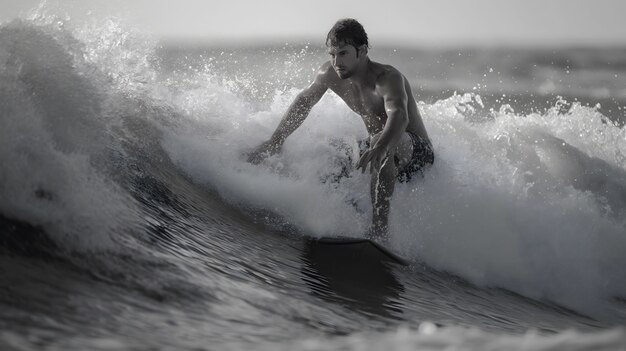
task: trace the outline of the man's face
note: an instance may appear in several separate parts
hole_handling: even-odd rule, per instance
[[[358,62],[357,51],[355,47],[351,45],[347,45],[343,43],[338,44],[340,45],[329,47],[329,54],[331,57],[330,61],[337,74],[339,78],[344,79],[348,78],[353,75],[356,69]]]

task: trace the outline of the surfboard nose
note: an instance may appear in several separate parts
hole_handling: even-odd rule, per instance
[[[322,237],[314,242],[325,250],[349,257],[357,261],[361,261],[365,264],[372,262],[378,262],[393,263],[405,266],[409,266],[409,261],[395,254],[381,245],[369,239],[359,238],[337,237]]]

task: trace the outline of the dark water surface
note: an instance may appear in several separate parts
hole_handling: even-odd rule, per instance
[[[623,49],[591,50],[442,50],[372,49],[371,57],[396,65],[411,81],[439,160],[422,180],[396,188],[390,248],[412,261],[410,267],[351,259],[349,255],[320,248],[311,238],[332,235],[362,236],[370,211],[366,176],[349,171],[353,143],[365,132],[359,120],[334,96],[326,96],[280,154],[259,167],[245,163],[242,155],[270,134],[293,96],[306,84],[324,57],[322,49],[310,44],[228,49],[182,47],[153,42],[114,21],[78,28],[44,17],[0,25],[0,277],[0,343],[3,349],[367,349],[394,348],[465,349],[625,349],[626,243],[626,141],[623,130],[626,68]]]

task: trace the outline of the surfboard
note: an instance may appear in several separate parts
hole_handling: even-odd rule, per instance
[[[361,238],[339,237],[323,237],[315,240],[317,244],[338,250],[344,250],[346,255],[351,255],[361,260],[365,259],[370,260],[377,260],[390,262],[405,266],[409,266],[409,261],[398,255],[392,252],[383,246],[369,239]]]

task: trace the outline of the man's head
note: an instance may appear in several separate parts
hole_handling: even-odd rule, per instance
[[[357,21],[353,19],[341,19],[332,27],[327,36],[326,45],[329,49],[329,53],[331,56],[331,62],[338,76],[342,79],[348,78],[353,75],[359,63],[366,59],[368,47],[369,47],[367,35],[362,25]]]

